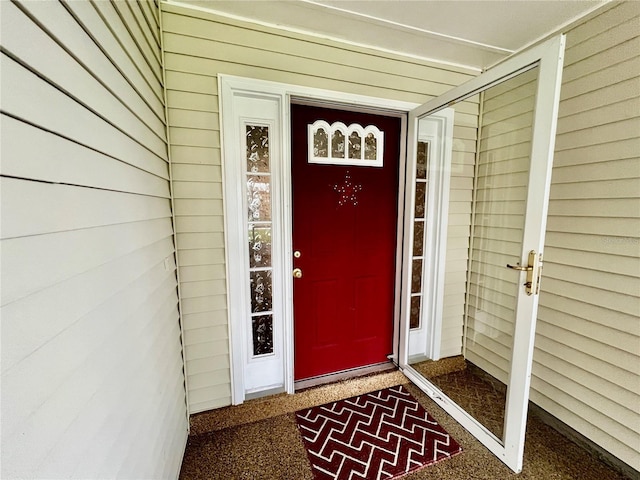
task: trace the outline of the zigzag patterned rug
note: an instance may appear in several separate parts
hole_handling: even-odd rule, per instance
[[[400,385],[364,395],[296,412],[298,427],[304,441],[316,480],[362,480],[395,479],[415,470],[450,457],[463,451],[458,444],[412,396],[404,386]]]

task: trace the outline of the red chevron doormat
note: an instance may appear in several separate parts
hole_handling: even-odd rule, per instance
[[[364,395],[296,412],[298,427],[304,441],[316,480],[394,479],[420,468],[450,457],[463,451],[458,444],[412,396],[404,386],[400,385]]]

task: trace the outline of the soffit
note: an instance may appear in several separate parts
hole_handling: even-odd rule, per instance
[[[607,2],[603,0],[473,0],[241,0],[181,0],[173,3],[187,4],[225,15],[324,37],[445,63],[479,69],[483,69],[587,14]]]

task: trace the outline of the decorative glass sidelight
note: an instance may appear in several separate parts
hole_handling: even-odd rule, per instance
[[[266,221],[271,221],[271,203],[270,180],[270,176],[262,175],[247,175],[247,193],[248,219],[251,222]]]
[[[421,321],[420,323],[421,301],[422,297],[418,295],[411,297],[410,312],[410,329],[416,329],[420,327]]]
[[[254,356],[273,353],[273,319],[271,314],[267,315],[261,315],[252,317],[252,330],[253,348]]]
[[[272,245],[271,240],[272,231],[271,200],[271,178],[269,142],[269,126],[251,125],[246,124],[246,164],[245,173],[247,206],[250,300],[251,323],[253,356],[265,355],[274,353],[273,326],[272,276],[273,268],[271,254]]]
[[[418,179],[416,182],[415,197],[415,207],[414,214],[415,218],[419,218],[424,219],[425,215],[426,203],[426,189],[427,185],[425,180],[419,181]]]
[[[414,223],[413,234],[412,265],[411,307],[410,316],[410,329],[417,329],[421,327],[421,312],[423,292],[422,282],[424,253],[426,200],[428,184],[427,173],[429,153],[429,142],[421,141],[417,141],[417,148],[416,179],[414,203]]]
[[[272,248],[271,239],[271,226],[263,226],[251,223],[248,230],[250,268],[271,267],[271,252]]]
[[[270,167],[268,135],[268,127],[264,126],[247,126],[247,172],[256,173],[270,173]]]
[[[383,167],[384,133],[374,125],[363,126],[358,124],[347,125],[341,122],[335,122],[331,125],[323,120],[318,120],[308,126],[308,163],[340,165],[367,166]]]
[[[269,270],[250,271],[251,301],[251,313],[253,314],[273,311],[272,310],[272,269],[267,269]]]
[[[417,144],[417,157],[416,174],[416,178],[419,179],[426,180],[427,174],[427,162],[428,158],[429,146],[428,142],[418,141]]]

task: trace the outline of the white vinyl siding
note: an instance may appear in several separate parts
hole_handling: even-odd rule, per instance
[[[217,74],[228,74],[357,94],[421,103],[471,78],[471,73],[459,69],[443,67],[359,48],[241,22],[173,5],[162,4],[171,147],[180,271],[190,407],[192,413],[231,404],[226,283],[225,267],[224,243]],[[460,195],[469,201],[471,196],[462,190],[472,186],[466,179],[472,173],[473,155],[463,153],[473,151],[474,129],[477,122],[477,104],[465,102],[455,120],[461,136],[454,159],[454,183],[461,176]],[[464,293],[464,277],[460,286]]]
[[[178,303],[163,96],[158,5],[153,2],[1,2],[2,44],[1,148],[2,356],[2,467],[1,478],[177,478],[187,437],[187,424]]]
[[[567,32],[567,42],[549,212],[534,361],[531,400],[634,468],[640,470],[640,82],[640,2],[614,3],[598,15]]]

